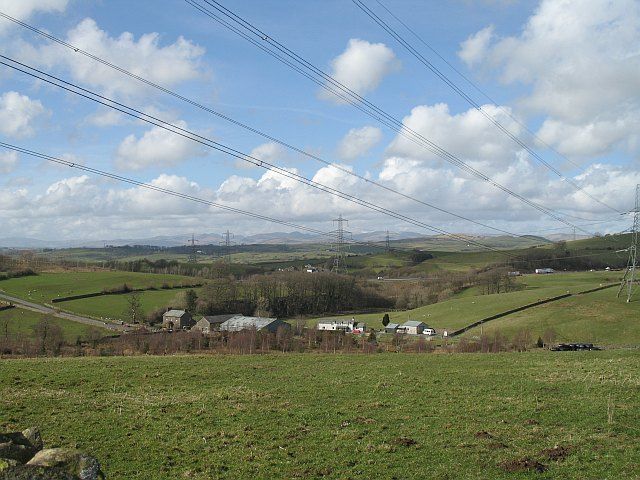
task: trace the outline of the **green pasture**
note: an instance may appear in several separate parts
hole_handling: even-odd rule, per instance
[[[10,338],[27,336],[28,337],[33,336],[35,326],[41,321],[44,316],[43,314],[19,308],[12,308],[14,309],[0,311],[0,338],[6,335]],[[53,317],[49,317],[51,323],[59,326],[62,330],[64,337],[67,342],[74,342],[78,337],[85,338],[89,329],[93,328],[97,328],[106,335],[109,331],[98,327],[94,327],[69,320]]]
[[[245,356],[100,357],[3,360],[0,370],[0,430],[9,432],[37,424],[48,447],[76,447],[97,456],[110,480],[319,478],[336,479],[559,479],[628,479],[640,477],[640,353],[637,349],[599,352],[542,352],[490,354],[414,354],[342,355],[300,354]]]
[[[163,283],[173,284],[190,283],[196,283],[201,280],[185,276],[115,271],[105,271],[77,272],[72,271],[57,273],[42,273],[38,275],[14,278],[0,282],[0,290],[8,294],[38,303],[50,303],[51,299],[88,293],[99,292],[106,288],[118,287],[125,283],[133,288],[141,288],[149,286],[161,287]]]

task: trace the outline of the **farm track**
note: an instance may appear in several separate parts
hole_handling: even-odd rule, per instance
[[[72,321],[115,331],[124,331],[125,329],[124,325],[119,325],[108,323],[94,319],[66,312],[62,312],[52,308],[28,301],[2,293],[0,293],[0,299],[8,301],[21,308],[44,314],[52,315],[56,317]]]

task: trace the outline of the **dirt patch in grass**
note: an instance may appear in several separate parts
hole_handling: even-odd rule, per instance
[[[494,436],[488,432],[486,431],[479,431],[474,434],[475,438],[489,440],[494,438]]]
[[[399,446],[409,447],[417,444],[417,440],[407,437],[401,436],[401,437],[394,438],[393,443]]]
[[[547,449],[541,450],[540,455],[553,461],[561,461],[567,458],[573,451],[575,447],[569,446],[563,446],[555,445],[554,447]]]
[[[499,467],[508,472],[512,473],[519,472],[534,471],[538,473],[542,473],[547,470],[547,466],[533,459],[526,457],[505,461],[499,464]]]

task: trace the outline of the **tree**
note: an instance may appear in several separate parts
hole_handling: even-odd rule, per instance
[[[141,323],[144,319],[144,313],[141,301],[139,292],[134,292],[127,296],[127,307],[124,316],[128,319],[130,323]]]
[[[383,317],[382,322],[383,326],[386,327],[390,322],[390,318],[388,313],[385,313]]]
[[[55,355],[59,354],[64,343],[64,338],[62,330],[59,325],[53,323],[53,318],[49,315],[45,315],[33,328],[37,343],[37,347],[40,354],[45,354],[49,350]]]
[[[378,343],[377,342],[377,338],[374,330],[371,330],[369,335],[368,338],[368,342],[374,344]]]
[[[198,297],[196,293],[193,289],[190,289],[186,291],[185,298],[185,303],[186,309],[188,312],[195,313]]]

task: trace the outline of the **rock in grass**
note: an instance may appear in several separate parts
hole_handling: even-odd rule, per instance
[[[0,473],[10,468],[18,465],[18,464],[17,460],[0,458]]]
[[[60,468],[53,468],[24,465],[17,465],[0,472],[0,480],[77,480],[80,478],[71,474]]]
[[[27,464],[27,466],[36,467],[52,467],[72,475],[72,478],[80,480],[97,480],[105,478],[101,470],[97,459],[79,450],[59,448],[40,450]]]
[[[33,427],[20,432],[16,432],[0,434],[0,458],[15,460],[19,463],[23,464],[29,461],[36,453],[42,449],[43,445],[41,436],[37,428]]]

